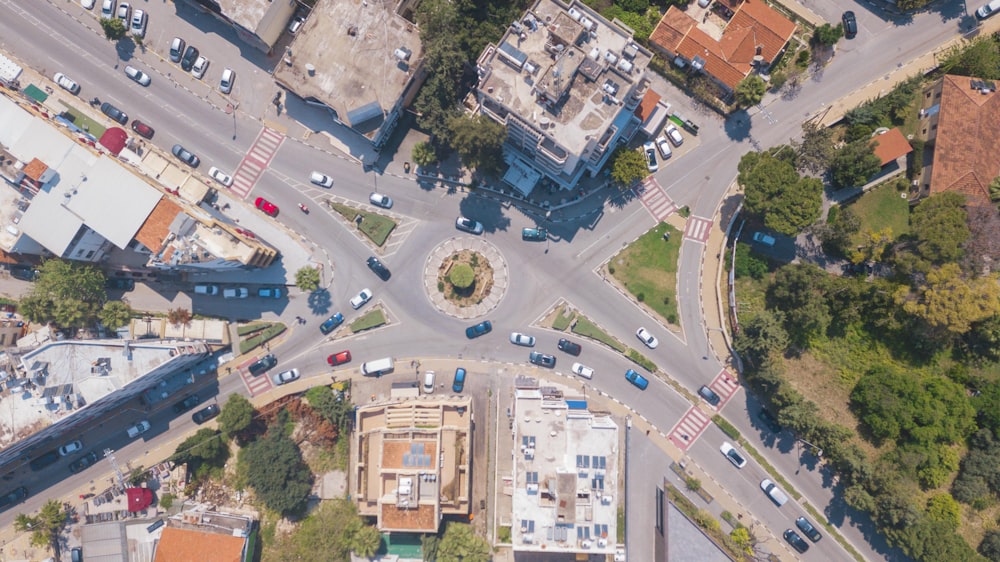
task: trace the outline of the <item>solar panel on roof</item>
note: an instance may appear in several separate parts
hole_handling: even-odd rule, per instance
[[[992,91],[996,91],[995,82],[993,81],[984,81],[985,86]]]

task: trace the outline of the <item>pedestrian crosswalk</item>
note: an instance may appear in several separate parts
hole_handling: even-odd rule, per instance
[[[687,222],[684,235],[686,239],[704,243],[708,240],[713,222],[711,219],[695,216],[691,216]]]
[[[661,222],[665,220],[677,210],[677,206],[664,191],[653,176],[649,176],[636,187],[636,192],[645,208],[646,208],[656,221]]]
[[[683,450],[687,450],[690,446],[701,434],[711,421],[711,416],[704,412],[700,404],[691,407],[670,431],[668,437],[676,446]],[[723,369],[707,386],[721,398],[718,405],[713,407],[719,412],[740,389],[739,382],[727,369]]]
[[[233,183],[231,187],[232,192],[241,198],[245,198],[252,190],[258,180],[268,166],[271,160],[285,139],[285,135],[273,129],[263,127],[254,142],[233,174]]]
[[[261,394],[273,388],[273,384],[267,372],[256,377],[246,368],[259,358],[254,356],[253,358],[240,365],[237,370],[239,375],[243,381],[249,392],[251,397]]]

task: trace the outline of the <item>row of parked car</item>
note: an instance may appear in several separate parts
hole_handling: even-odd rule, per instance
[[[221,294],[223,298],[232,299],[241,299],[249,297],[250,293],[249,289],[245,287],[240,287],[220,288],[220,286],[215,284],[197,284],[194,288],[195,295],[217,296]],[[255,295],[260,298],[271,299],[281,299],[284,295],[284,289],[279,287],[263,287],[257,289]]]

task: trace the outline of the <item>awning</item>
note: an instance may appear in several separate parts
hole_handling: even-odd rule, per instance
[[[152,491],[147,488],[130,488],[125,491],[128,499],[128,512],[137,512],[147,508],[151,505],[153,496]]]
[[[49,95],[32,84],[30,84],[23,90],[26,95],[40,103],[42,103],[46,101]]]
[[[126,144],[128,135],[124,130],[118,127],[113,127],[106,130],[99,140],[100,144],[105,147],[116,156],[122,151]]]
[[[515,158],[511,163],[506,173],[504,174],[503,181],[507,183],[513,187],[523,195],[528,196],[541,178],[541,174],[520,160]]]

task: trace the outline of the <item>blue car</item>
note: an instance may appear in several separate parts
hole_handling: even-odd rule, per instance
[[[459,393],[463,390],[466,377],[466,370],[460,367],[456,369],[456,370],[452,387],[453,392]]]
[[[320,327],[320,331],[325,335],[330,333],[344,322],[344,317],[342,313],[338,312],[322,323]]]
[[[468,339],[473,339],[491,332],[492,328],[491,322],[487,320],[466,329],[466,335]]]
[[[648,380],[634,370],[630,369],[625,372],[625,377],[628,381],[641,390],[645,390],[648,386]]]

